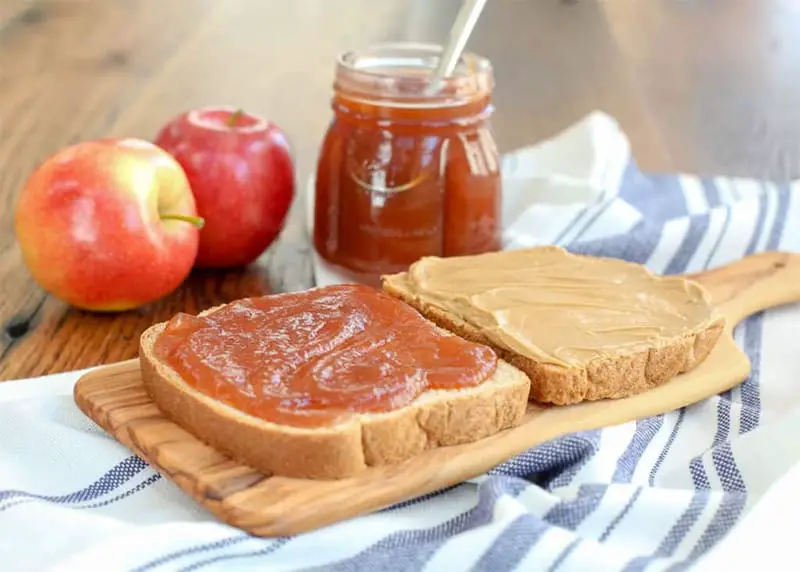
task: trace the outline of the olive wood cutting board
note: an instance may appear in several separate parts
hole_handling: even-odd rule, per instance
[[[664,385],[633,397],[561,407],[530,404],[522,425],[474,443],[431,450],[399,465],[367,469],[356,476],[342,480],[318,481],[266,476],[209,447],[166,418],[148,396],[141,381],[138,360],[132,360],[95,370],[83,376],[75,385],[74,396],[80,410],[223,521],[257,536],[273,537],[301,533],[367,513],[474,478],[527,449],[562,434],[618,424],[635,419],[667,412],[696,402],[729,389],[745,380],[750,372],[749,360],[733,341],[732,328],[749,315],[770,307],[800,301],[800,255],[771,252],[748,257],[724,267],[691,276],[705,285],[728,320],[727,328],[709,357],[693,371],[679,376]]]

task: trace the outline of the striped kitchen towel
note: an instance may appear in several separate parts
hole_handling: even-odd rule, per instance
[[[350,571],[538,571],[661,571],[701,567],[704,554],[724,545],[726,536],[772,483],[800,459],[800,396],[793,376],[799,371],[800,306],[788,306],[752,316],[736,328],[735,338],[752,360],[752,375],[739,387],[681,410],[608,428],[566,435],[536,447],[472,481],[365,516],[296,537],[260,540],[222,524],[194,504],[182,492],[86,419],[71,402],[71,390],[78,373],[0,385],[0,570],[150,571],[191,570]],[[561,136],[505,157],[504,172],[509,197],[504,218],[506,249],[541,243],[558,243],[578,252],[615,256],[640,262],[661,273],[695,272],[767,249],[800,251],[800,201],[793,186],[742,179],[643,174],[630,159],[626,140],[611,119],[596,113]],[[336,281],[315,262],[316,282]],[[287,264],[278,249],[273,257],[275,270]]]

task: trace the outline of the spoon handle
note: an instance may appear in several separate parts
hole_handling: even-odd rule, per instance
[[[464,0],[451,29],[448,41],[431,81],[430,86],[430,92],[435,93],[440,87],[442,79],[452,74],[487,0]]]

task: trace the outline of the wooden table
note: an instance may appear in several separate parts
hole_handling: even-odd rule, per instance
[[[288,130],[294,148],[301,184],[314,165],[315,151],[330,116],[328,104],[335,55],[341,50],[384,40],[442,41],[459,6],[459,0],[167,0],[1,0],[0,5],[0,319],[0,380],[28,377],[116,361],[136,356],[139,332],[179,310],[195,312],[215,304],[281,287],[267,268],[271,254],[242,272],[194,273],[176,293],[153,305],[120,315],[94,315],[71,309],[37,289],[22,263],[11,224],[18,189],[36,164],[63,146],[83,139],[125,135],[152,138],[162,123],[186,108],[213,103],[236,105],[266,115]],[[469,47],[493,60],[497,76],[495,128],[501,152],[551,136],[595,108],[615,115],[632,141],[633,152],[642,169],[766,177],[783,180],[799,175],[800,155],[800,5],[794,0],[606,0],[491,0]],[[301,280],[308,274],[307,247],[296,222],[286,228],[281,244],[297,254],[282,261],[282,268]]]

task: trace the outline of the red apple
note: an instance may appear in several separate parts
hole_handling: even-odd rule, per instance
[[[25,263],[37,283],[45,290],[61,300],[83,309],[101,311],[122,311],[151,302],[176,289],[191,271],[198,248],[200,219],[197,214],[189,183],[179,164],[167,153],[152,143],[136,139],[109,140],[79,143],[58,152],[40,165],[29,177],[22,190],[15,211],[15,230]]]
[[[200,233],[200,243],[195,266],[208,268],[221,268],[247,265],[260,256],[276,238],[282,229],[294,195],[294,163],[284,132],[276,125],[260,117],[231,108],[218,107],[192,110],[179,115],[160,130],[154,142],[174,156],[182,166],[189,179],[199,214],[206,221]]]

